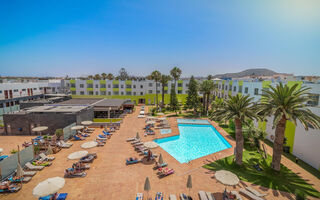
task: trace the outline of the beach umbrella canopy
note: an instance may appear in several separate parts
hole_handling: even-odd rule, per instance
[[[92,141],[84,143],[80,146],[85,149],[86,149],[95,147],[99,144],[95,141]]]
[[[155,124],[155,121],[147,121],[146,124]]]
[[[158,118],[158,120],[162,120],[162,121],[167,119],[164,117],[161,118]]]
[[[139,116],[138,114],[138,118],[144,118],[145,116],[140,114]]]
[[[156,117],[152,116],[148,116],[147,119],[156,119]]]
[[[215,175],[214,175],[216,179],[220,182],[225,185],[233,186],[238,184],[239,182],[239,178],[233,173],[229,171],[224,170],[220,170],[216,172]]]
[[[53,152],[51,145],[49,145],[47,151],[48,156],[49,155],[54,153]]]
[[[46,130],[49,128],[46,126],[38,126],[40,127],[36,127],[32,129],[32,131],[37,132],[41,132]]]
[[[145,182],[144,187],[144,191],[148,191],[147,192],[151,190],[151,187],[150,182],[148,177],[147,176]]]
[[[71,130],[79,130],[84,128],[84,126],[80,125],[76,126],[71,127]]]
[[[78,152],[74,152],[68,155],[68,159],[74,160],[75,159],[79,159],[87,155],[88,153],[88,151],[76,151]]]
[[[24,172],[20,164],[18,162],[17,166],[17,170],[16,175],[18,177],[23,177],[24,176]]]
[[[38,198],[53,194],[57,192],[63,187],[65,183],[65,179],[60,177],[54,177],[52,178],[47,179],[44,181],[39,183],[33,190],[33,195]]]
[[[136,139],[140,139],[139,133],[137,131],[136,138]]]
[[[162,116],[166,114],[163,113],[157,113],[158,116]]]
[[[191,175],[188,176],[187,184],[187,188],[191,189],[192,187],[192,182]]]
[[[145,142],[144,145],[145,147],[150,149],[158,147],[158,144],[152,141],[148,141],[150,142]]]
[[[83,125],[87,125],[85,126],[90,125],[94,122],[90,121],[82,121],[81,124]]]
[[[158,162],[159,164],[163,164],[164,163],[163,160],[162,154],[160,154]]]

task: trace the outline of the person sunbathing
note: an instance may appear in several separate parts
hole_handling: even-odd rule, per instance
[[[134,157],[131,157],[127,160],[132,161],[134,161],[138,159]]]
[[[5,182],[1,182],[0,187],[1,190],[7,190],[8,189],[9,190],[13,187],[15,186],[11,185],[11,181],[3,181]]]

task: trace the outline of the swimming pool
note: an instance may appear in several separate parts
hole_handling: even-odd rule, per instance
[[[205,124],[209,125],[211,123],[207,120],[199,119],[177,119],[177,123],[180,124]]]
[[[206,125],[184,124],[178,124],[179,131],[181,135],[164,138],[154,140],[155,142],[172,156],[181,163],[186,163],[192,160],[226,149],[232,147],[220,134],[212,125]]]

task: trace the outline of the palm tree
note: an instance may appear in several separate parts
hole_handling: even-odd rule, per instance
[[[170,72],[170,73],[174,80],[174,84],[175,88],[176,86],[177,79],[178,81],[182,73],[181,69],[175,66]]]
[[[171,76],[169,75],[165,75],[163,74],[162,73],[160,82],[162,86],[162,103],[161,107],[164,108],[164,94],[165,88],[168,83],[168,81],[172,80],[171,79]]]
[[[92,78],[93,80],[93,76],[91,75],[90,74],[87,78],[91,80]]]
[[[158,110],[158,83],[161,79],[161,73],[158,71],[156,70],[154,71],[150,74],[149,79],[154,80],[156,85],[156,110]]]
[[[207,113],[209,108],[210,100],[211,99],[210,96],[215,86],[215,85],[212,80],[204,80],[200,85],[200,90],[203,94],[203,109],[204,113]]]
[[[295,84],[292,86],[284,85],[281,83],[276,86],[277,87],[270,86],[270,90],[264,88],[261,98],[261,103],[257,106],[259,106],[259,112],[263,117],[274,115],[273,123],[273,127],[275,127],[275,137],[274,141],[272,163],[271,167],[276,171],[280,171],[281,156],[283,151],[283,145],[284,137],[286,126],[286,122],[289,121],[293,122],[296,126],[297,120],[301,122],[305,129],[308,130],[308,126],[318,129],[320,128],[320,117],[313,113],[307,108],[307,102],[311,100],[309,97],[308,90],[309,92],[310,88],[303,87],[299,88],[299,84]]]
[[[109,80],[113,80],[114,78],[113,74],[112,73],[108,73],[107,78]]]
[[[107,74],[106,73],[102,73],[101,76],[104,81],[107,77]]]
[[[96,80],[100,80],[101,79],[100,74],[95,74],[93,78]]]
[[[252,120],[256,118],[256,113],[255,104],[253,104],[253,98],[250,98],[249,95],[244,96],[240,94],[235,95],[237,96],[233,96],[229,95],[229,99],[225,101],[224,106],[216,109],[215,112],[211,112],[211,120],[225,121],[228,120],[234,120],[236,128],[235,130],[236,140],[236,152],[235,150],[236,156],[236,163],[239,165],[243,164],[242,163],[242,156],[243,154],[244,142],[242,130],[242,125],[248,120]]]

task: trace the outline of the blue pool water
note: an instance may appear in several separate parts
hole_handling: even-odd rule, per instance
[[[198,119],[177,119],[177,123],[180,124],[208,124],[209,126],[210,122],[208,120]]]
[[[179,131],[181,135],[164,138],[154,140],[155,142],[172,156],[181,163],[186,163],[192,160],[226,149],[232,147],[220,134],[212,125],[205,125],[183,124],[178,124]]]

